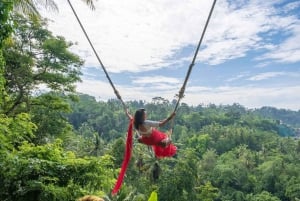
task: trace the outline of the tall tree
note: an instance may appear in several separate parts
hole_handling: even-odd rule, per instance
[[[37,7],[40,6],[42,6],[46,8],[51,10],[58,11],[58,7],[54,0],[38,0],[40,1],[34,0],[13,0],[14,5],[14,9],[16,13],[22,14],[26,16],[32,17],[39,18],[41,17]],[[81,0],[83,1],[92,9],[96,8],[95,7],[94,4],[94,0]]]
[[[54,37],[51,32],[47,30],[45,22],[34,21],[30,21],[21,16],[17,15],[15,16],[16,28],[14,34],[11,39],[4,44],[3,51],[6,62],[4,75],[6,80],[5,90],[11,95],[11,100],[6,103],[6,114],[12,114],[25,111],[29,111],[30,107],[35,104],[45,104],[45,102],[33,102],[30,98],[35,91],[42,86],[46,87],[46,90],[50,90],[61,93],[75,92],[75,83],[80,81],[80,68],[84,62],[79,57],[68,50],[72,43],[66,42],[63,37]]]
[[[12,2],[5,2],[1,1],[0,4],[0,11],[1,9],[0,16],[0,113],[2,113],[3,103],[6,96],[5,89],[4,90],[5,79],[3,75],[4,74],[4,70],[5,62],[3,57],[2,46],[4,40],[9,36],[12,31],[12,27],[10,23],[8,21],[10,15],[9,15],[11,11],[13,6]]]
[[[31,16],[40,17],[40,14],[37,8],[37,6],[41,6],[40,5],[48,9],[58,10],[58,8],[54,0],[41,0],[37,1],[33,0],[15,0],[13,1],[14,5],[14,11],[20,14],[24,14],[26,16]]]

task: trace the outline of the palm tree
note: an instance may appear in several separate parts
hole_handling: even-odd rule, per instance
[[[94,4],[94,0],[81,0],[83,1],[89,6],[90,6],[91,9],[94,9],[95,8]]]
[[[14,8],[14,10],[18,13],[24,14],[26,16],[36,17],[39,18],[41,17],[39,11],[37,10],[37,6],[42,6],[49,10],[58,11],[58,8],[56,2],[55,4],[55,0],[13,0]],[[83,1],[92,9],[94,9],[95,8],[94,3],[95,0],[81,0]]]
[[[38,10],[37,11],[37,6],[42,6],[48,9],[58,11],[58,8],[54,0],[44,0],[40,1],[36,0],[15,0],[13,1],[14,7],[14,11],[18,13],[22,14],[26,16],[31,16],[40,17],[40,14]]]

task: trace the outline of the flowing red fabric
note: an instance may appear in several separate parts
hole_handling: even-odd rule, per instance
[[[112,195],[114,195],[118,192],[121,187],[123,181],[127,168],[129,162],[131,157],[133,141],[133,133],[132,129],[133,125],[133,119],[131,119],[128,126],[127,136],[125,152],[124,157],[121,168],[119,175],[114,188],[112,191]]]
[[[148,137],[142,136],[140,140],[143,144],[150,145],[151,145],[156,157],[158,158],[171,157],[175,155],[177,150],[177,147],[173,144],[169,144],[168,146],[164,147],[158,145],[162,140],[167,138],[168,136],[164,133],[158,130],[153,128],[152,130],[152,134]]]

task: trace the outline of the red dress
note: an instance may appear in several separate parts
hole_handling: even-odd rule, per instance
[[[141,143],[152,146],[154,152],[156,157],[160,158],[167,157],[171,157],[175,155],[177,150],[177,147],[173,144],[169,144],[168,146],[164,147],[160,146],[159,143],[163,140],[169,137],[164,133],[154,128],[152,128],[152,132],[150,136],[146,136],[142,135],[142,136],[139,140]]]

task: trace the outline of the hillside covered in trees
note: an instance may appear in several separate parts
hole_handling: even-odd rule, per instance
[[[135,141],[131,160],[120,192],[115,196],[111,195],[123,159],[128,121],[122,105],[118,100],[98,101],[92,96],[77,93],[75,89],[76,82],[80,81],[82,59],[68,50],[73,44],[62,37],[53,36],[47,29],[44,21],[15,13],[12,9],[14,2],[0,3],[0,20],[1,24],[0,39],[0,161],[0,201],[35,201],[56,200],[73,201],[85,195],[96,195],[112,201],[130,200],[135,201],[147,201],[152,191],[157,191],[159,201],[189,201],[193,200],[214,201],[238,200],[243,201],[296,201],[300,199],[300,143],[297,133],[300,123],[300,112],[266,107],[254,110],[250,110],[238,104],[226,105],[190,106],[184,103],[179,105],[174,122],[174,127],[170,124],[163,128],[164,131],[173,128],[172,140],[179,149],[175,157],[166,159],[156,159],[148,147]],[[149,119],[160,120],[165,118],[174,110],[174,102],[160,97],[154,97],[152,103],[141,100],[125,102],[132,114],[137,108],[146,108]],[[47,91],[39,91],[42,85]]]
[[[78,95],[77,101],[63,101],[67,97],[53,94],[44,94],[59,102],[65,107],[52,108],[53,104],[38,110],[32,110],[29,116],[23,113],[19,114],[10,122],[6,120],[6,124],[1,124],[1,138],[7,143],[2,144],[1,181],[1,198],[11,200],[73,200],[85,194],[97,194],[109,200],[147,200],[150,194],[155,189],[158,193],[159,200],[295,200],[299,198],[299,166],[300,142],[292,137],[284,137],[280,136],[278,120],[260,117],[255,111],[249,110],[237,104],[224,106],[213,105],[192,107],[182,103],[179,108],[175,119],[172,139],[179,149],[177,155],[170,159],[155,159],[152,152],[146,146],[134,141],[133,155],[121,190],[117,196],[111,198],[110,194],[123,159],[127,125],[128,121],[122,106],[118,100],[96,101],[94,97],[82,94]],[[158,120],[163,119],[173,110],[174,105],[161,98],[155,98],[150,104],[143,101],[133,101],[127,103],[132,113],[138,108],[146,108],[149,118]],[[157,162],[160,168],[159,178],[153,177],[153,169]],[[34,116],[37,111],[40,118],[28,118]],[[71,112],[64,112],[67,105]],[[164,130],[170,129],[168,125]]]

